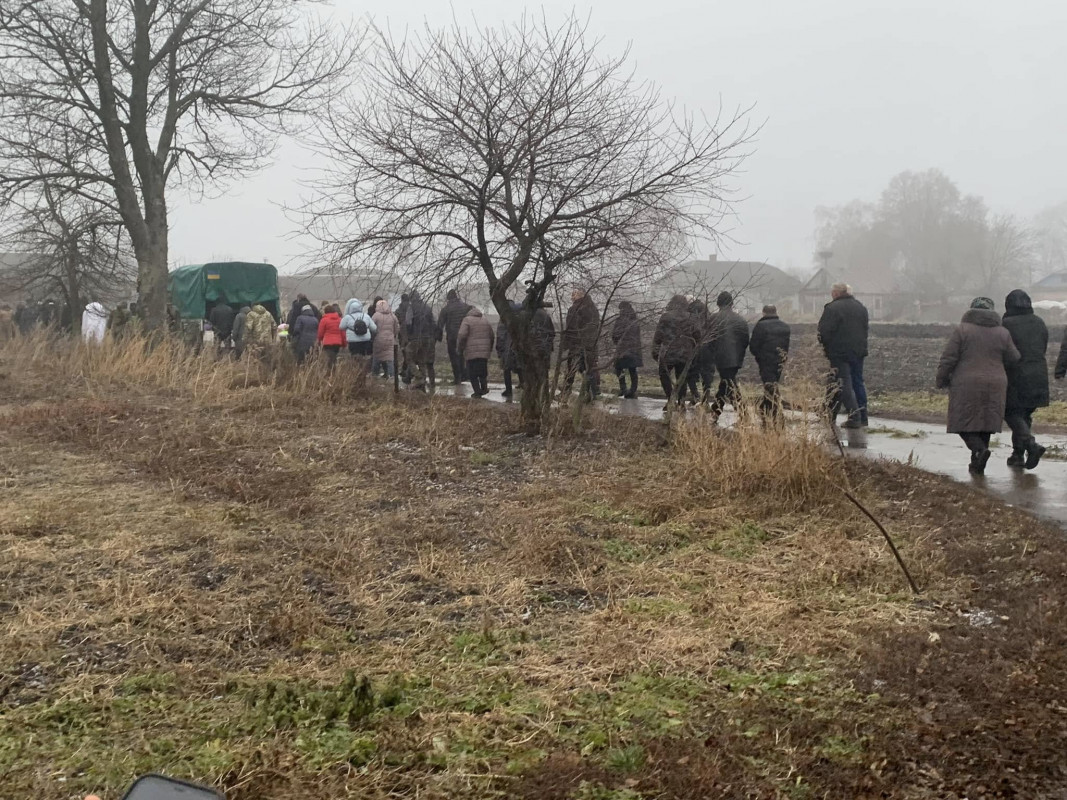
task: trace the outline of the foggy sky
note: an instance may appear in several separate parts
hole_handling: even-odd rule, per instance
[[[652,79],[687,108],[715,111],[720,99],[726,107],[754,105],[753,120],[765,123],[754,154],[735,181],[741,197],[730,234],[737,242],[720,248],[725,258],[767,261],[782,268],[807,268],[812,260],[815,206],[841,204],[857,197],[873,200],[897,171],[939,167],[966,193],[983,195],[992,209],[1026,216],[1067,199],[1067,4],[1055,1],[915,0],[879,3],[862,0],[740,0],[728,2],[604,0],[576,4],[546,0],[529,8],[560,19],[573,8],[614,53],[630,44],[638,77]],[[294,201],[303,191],[298,183],[303,155],[290,145],[279,152],[275,165],[214,198],[194,203],[172,194],[171,260],[189,264],[216,258],[269,260],[284,269],[307,244],[288,237],[294,226],[275,204]],[[402,0],[335,0],[333,16],[368,15],[395,32],[429,22],[447,24],[453,12],[461,21],[489,25],[516,18],[523,6],[491,0]]]

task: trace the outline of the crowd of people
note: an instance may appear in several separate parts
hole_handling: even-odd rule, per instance
[[[983,475],[991,456],[990,441],[993,434],[1001,431],[1005,422],[1011,430],[1012,453],[1006,461],[1009,467],[1035,469],[1046,451],[1037,441],[1032,431],[1033,416],[1037,409],[1050,405],[1047,352],[1049,335],[1045,322],[1034,312],[1031,299],[1025,291],[1016,289],[1007,294],[1003,316],[996,313],[994,301],[987,297],[976,297],[952,333],[940,359],[936,379],[937,388],[947,388],[949,392],[948,431],[959,435],[971,453],[969,468],[972,474]],[[1058,381],[1067,376],[1067,335],[1066,331],[1053,374]]]
[[[520,349],[503,320],[494,327],[480,309],[463,301],[456,290],[450,290],[438,315],[416,292],[402,295],[395,310],[379,295],[366,304],[354,297],[343,306],[327,302],[316,304],[299,294],[285,317],[278,321],[263,304],[235,308],[221,296],[207,315],[219,352],[263,358],[277,340],[286,340],[301,365],[318,349],[331,370],[342,352],[369,361],[370,374],[391,379],[396,374],[415,389],[434,388],[436,343],[446,342],[454,385],[469,382],[476,399],[488,395],[488,364],[494,352],[500,360],[506,398],[522,387],[523,366],[520,350],[537,359],[536,379],[545,385],[556,338],[555,323],[544,307],[525,315],[518,303],[511,306],[526,341]],[[1012,433],[1011,467],[1035,469],[1046,451],[1032,433],[1034,412],[1049,404],[1048,329],[1023,290],[1008,293],[1003,316],[996,314],[994,300],[978,296],[950,336],[939,363],[935,385],[949,391],[948,432],[959,434],[971,453],[970,471],[982,475],[991,456],[990,438],[1007,424]],[[790,348],[791,330],[773,305],[764,306],[761,318],[752,326],[735,309],[731,292],[719,293],[712,313],[700,298],[678,294],[670,299],[655,326],[650,350],[668,406],[704,405],[715,422],[728,404],[739,410],[742,396],[737,377],[748,354],[754,356],[763,390],[758,409],[765,422],[782,419],[781,379]],[[559,343],[567,390],[582,375],[581,391],[589,400],[599,396],[602,340],[610,339],[619,398],[636,399],[645,353],[640,316],[631,302],[621,301],[609,329],[602,327],[602,315],[589,292],[573,290]],[[845,413],[844,429],[868,426],[864,365],[868,352],[869,314],[847,284],[835,284],[818,324],[818,338],[829,365],[828,406],[832,422]],[[27,335],[37,326],[73,332],[74,317],[67,306],[46,300],[35,303],[0,307],[0,336]],[[135,326],[137,308],[120,302],[109,314],[100,303],[92,302],[81,313],[81,335],[88,341],[126,337]],[[1054,372],[1056,379],[1067,377],[1067,333]]]

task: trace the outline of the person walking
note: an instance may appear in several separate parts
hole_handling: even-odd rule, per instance
[[[749,343],[749,330],[747,321],[733,309],[733,297],[730,292],[724,291],[718,295],[716,302],[718,310],[711,320],[711,338],[714,349],[715,366],[720,376],[720,380],[712,406],[712,422],[717,421],[728,401],[740,416],[742,412],[742,401],[737,375],[742,366]]]
[[[784,364],[790,348],[791,331],[790,326],[779,318],[775,305],[764,305],[762,312],[762,317],[753,328],[749,345],[749,349],[757,363],[764,390],[759,406],[760,414],[765,423],[769,420],[777,422],[782,418],[782,407],[779,388]]]
[[[409,367],[414,373],[413,389],[424,390],[428,380],[431,391],[435,386],[436,326],[432,309],[421,297],[418,292],[411,292],[410,303],[404,323],[407,337],[406,360]]]
[[[410,303],[410,297],[408,293],[402,293],[400,301],[396,308],[394,313],[400,324],[400,328],[397,340],[399,346],[400,364],[393,366],[399,369],[400,378],[406,385],[412,381],[411,367],[407,357],[407,347],[408,335],[406,325]]]
[[[471,308],[469,304],[463,302],[459,295],[458,290],[452,289],[447,292],[445,305],[438,315],[436,339],[439,341],[446,340],[449,358],[453,374],[453,385],[458,385],[466,381],[465,364],[457,346],[458,332],[463,320]]]
[[[1063,339],[1062,338],[1060,349],[1055,368],[1054,374],[1055,380],[1063,380],[1067,375],[1067,328],[1065,328]]]
[[[828,388],[828,405],[832,423],[836,424],[836,417],[843,405],[848,416],[843,428],[860,428],[867,424],[867,399],[863,376],[863,364],[867,353],[869,321],[867,309],[853,297],[851,287],[843,283],[836,283],[831,288],[832,301],[825,306],[818,325],[818,339],[824,350],[831,367]]]
[[[245,350],[258,359],[265,358],[274,339],[276,328],[275,320],[269,311],[261,304],[255,304],[246,316],[243,331],[243,342]]]
[[[652,359],[658,363],[659,378],[668,403],[663,410],[668,411],[677,391],[677,404],[682,407],[686,389],[684,378],[694,358],[698,344],[699,333],[692,315],[688,309],[688,302],[683,295],[675,295],[670,300],[656,327],[652,344]],[[672,382],[672,373],[677,383]]]
[[[631,302],[623,301],[619,305],[619,313],[613,325],[611,337],[615,347],[614,370],[620,386],[619,396],[625,399],[633,399],[637,398],[638,378],[637,369],[643,366],[640,322]],[[628,373],[630,380],[629,388],[626,382],[624,373]]]
[[[572,292],[572,304],[567,313],[563,337],[563,350],[567,357],[566,387],[570,391],[577,373],[583,374],[588,391],[583,387],[582,396],[591,400],[600,395],[600,380],[598,362],[598,342],[600,330],[600,318],[598,308],[585,290],[577,289]]]
[[[106,310],[102,304],[94,301],[89,303],[85,308],[82,318],[82,339],[88,343],[98,343],[102,342],[106,334],[108,315]]]
[[[502,318],[496,328],[496,351],[500,359],[504,383],[504,389],[500,395],[506,398],[513,397],[514,388],[513,383],[513,372],[519,379],[521,389],[521,369],[517,349],[513,345],[511,337],[506,324]],[[512,311],[518,314],[521,308],[520,303],[512,302],[510,304]]]
[[[345,313],[340,322],[340,329],[344,332],[349,352],[351,356],[368,357],[372,355],[372,340],[377,331],[377,327],[371,316],[367,315],[360,300],[352,297],[346,304]]]
[[[346,342],[344,333],[340,329],[341,318],[337,304],[329,304],[324,307],[324,312],[317,329],[317,339],[325,353],[328,371],[332,372],[335,367],[339,352]]]
[[[395,348],[399,341],[401,327],[399,321],[386,300],[382,299],[377,302],[372,319],[376,326],[377,334],[372,341],[372,353],[371,375],[379,375],[379,367],[383,367],[387,378],[392,378],[396,367],[394,354]]]
[[[457,337],[457,345],[466,362],[467,371],[472,387],[472,397],[481,398],[488,394],[488,360],[493,351],[494,339],[493,327],[484,317],[480,309],[472,307],[462,321]]]
[[[937,389],[949,388],[948,432],[958,434],[971,452],[969,471],[975,475],[983,475],[991,453],[989,446],[991,435],[1002,430],[1008,385],[1007,369],[1020,360],[1020,354],[995,311],[993,301],[985,296],[973,299],[970,309],[964,313],[960,325],[953,330],[940,359],[936,377]]]
[[[208,321],[211,325],[215,340],[217,353],[221,354],[231,348],[232,344],[231,340],[236,313],[228,303],[225,294],[220,293],[215,305],[208,314]]]
[[[1024,290],[1016,289],[1007,294],[1002,323],[1020,354],[1021,360],[1007,368],[1008,385],[1006,398],[1005,421],[1011,430],[1013,451],[1007,460],[1008,466],[1036,469],[1046,449],[1037,443],[1032,431],[1032,420],[1035,409],[1049,406],[1048,366],[1046,356],[1048,341],[1048,330],[1044,321],[1034,313],[1030,296]]]
[[[317,320],[321,319],[322,314],[319,307],[315,306],[309,299],[306,294],[299,293],[293,302],[285,322],[288,326],[289,330],[293,329],[297,320],[302,313],[305,306],[310,306]]]
[[[311,304],[304,306],[293,327],[289,331],[289,336],[297,363],[302,365],[319,340],[320,321],[315,315]]]
[[[124,338],[131,318],[126,302],[120,302],[112,311],[108,318],[107,329],[113,340],[120,340]]]
[[[244,334],[245,324],[250,308],[248,305],[243,305],[235,316],[232,334],[234,345],[235,360],[239,361],[243,355],[244,349]]]
[[[688,389],[690,394],[689,403],[695,405],[699,402],[707,403],[711,399],[716,367],[715,358],[715,347],[710,316],[706,305],[701,299],[694,299],[689,302],[688,309],[693,318],[697,339],[697,348],[687,376]],[[698,393],[698,381],[702,391]]]

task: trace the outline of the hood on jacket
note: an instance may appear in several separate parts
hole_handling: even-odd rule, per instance
[[[269,314],[268,310],[261,304],[255,304],[249,313],[260,315],[265,314]]]
[[[377,302],[376,307],[376,313],[380,313],[387,314],[391,313],[391,309],[388,302],[383,299]]]
[[[1001,325],[1001,320],[999,315],[994,311],[990,309],[972,308],[966,311],[963,316],[961,321],[964,323],[969,323],[985,327],[997,327]]]
[[[673,311],[688,312],[689,303],[684,295],[678,294],[672,297],[666,308],[667,311]]]
[[[313,310],[310,306],[305,306],[301,312],[300,316],[307,316],[314,317],[316,316]]]
[[[629,301],[623,301],[619,303],[619,317],[627,319],[636,319],[636,312]]]
[[[345,308],[345,315],[350,315],[354,316],[363,312],[363,306],[360,300],[353,298],[348,301]]]
[[[1008,293],[1005,300],[1005,311],[1004,316],[1011,316],[1027,314],[1032,314],[1033,310],[1031,298],[1024,290],[1016,289]]]
[[[248,305],[242,305],[238,313],[245,314],[249,313],[251,309]]]
[[[473,307],[467,312],[467,316],[482,317],[483,315],[482,311],[476,307]]]

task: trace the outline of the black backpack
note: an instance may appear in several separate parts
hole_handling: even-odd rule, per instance
[[[355,335],[360,337],[366,335],[369,329],[364,315],[361,314],[360,316],[355,318],[352,326],[352,330]]]

